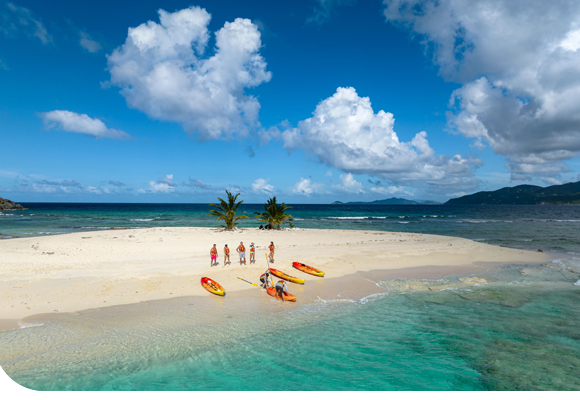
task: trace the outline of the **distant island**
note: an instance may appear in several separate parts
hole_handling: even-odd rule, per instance
[[[21,205],[14,202],[10,200],[6,199],[0,197],[0,211],[15,210],[23,210],[27,209],[25,208]]]
[[[531,185],[521,185],[513,187],[508,187],[493,191],[483,191],[453,199],[451,199],[444,204],[449,205],[545,205],[549,204],[560,205],[580,205],[580,180],[579,182],[543,187]]]
[[[337,205],[343,204],[352,205],[431,205],[442,204],[434,201],[420,200],[416,201],[400,198],[393,197],[389,199],[378,200],[369,202],[349,202],[345,203],[338,201],[331,203]]]

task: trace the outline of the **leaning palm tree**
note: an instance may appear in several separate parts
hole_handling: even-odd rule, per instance
[[[235,226],[239,224],[238,220],[243,219],[249,219],[248,215],[243,215],[246,211],[236,214],[237,207],[242,204],[243,200],[236,203],[236,200],[240,194],[240,192],[234,196],[230,192],[226,190],[226,193],[228,197],[228,201],[227,202],[222,199],[218,197],[219,202],[220,200],[220,205],[210,204],[210,206],[216,207],[217,211],[213,209],[209,211],[207,215],[216,216],[218,220],[224,221],[225,225],[219,225],[227,230],[233,230]]]
[[[264,212],[260,213],[255,211],[254,214],[258,220],[258,221],[267,223],[273,228],[279,229],[282,223],[287,223],[292,227],[294,227],[292,223],[293,219],[292,215],[286,214],[285,211],[293,207],[288,206],[284,203],[278,204],[275,196],[267,201],[264,205]]]

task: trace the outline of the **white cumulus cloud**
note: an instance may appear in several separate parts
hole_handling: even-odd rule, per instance
[[[227,23],[215,33],[215,51],[212,56],[203,57],[209,38],[208,26],[211,16],[206,10],[198,7],[190,7],[173,13],[159,10],[159,23],[151,21],[130,29],[125,43],[108,56],[108,65],[111,76],[111,84],[118,86],[130,107],[143,111],[151,118],[180,123],[186,131],[199,134],[201,139],[218,139],[229,138],[235,135],[245,136],[257,122],[260,105],[257,99],[244,93],[245,89],[257,86],[271,79],[271,73],[266,70],[266,63],[260,54],[261,36],[257,26],[247,19],[238,18]]]
[[[478,146],[488,145],[494,152],[506,157],[513,180],[526,180],[537,177],[548,183],[557,182],[561,172],[569,170],[563,162],[580,155],[580,1],[507,0],[384,0],[386,19],[394,24],[407,27],[422,40],[444,78],[464,85],[453,93],[450,104],[453,110],[449,115],[450,126],[465,137],[473,138]]]
[[[351,172],[346,174],[341,174],[339,177],[341,181],[341,185],[334,186],[337,188],[347,192],[356,193],[364,193],[363,185],[355,179]]]
[[[385,111],[373,112],[369,97],[359,97],[354,88],[338,88],[335,94],[319,103],[313,113],[313,117],[299,122],[298,128],[286,129],[281,135],[287,149],[291,150],[300,148],[305,152],[315,155],[320,162],[343,171],[346,175],[341,176],[342,186],[354,188],[348,185],[353,174],[366,174],[387,179],[397,185],[410,186],[421,186],[442,194],[451,189],[457,192],[457,188],[468,189],[475,189],[479,181],[474,177],[472,169],[482,162],[475,158],[465,158],[459,155],[451,157],[436,154],[427,141],[427,133],[419,132],[410,142],[400,142],[394,128],[394,115]]]
[[[150,181],[148,189],[142,189],[142,188],[137,191],[139,193],[170,193],[174,192],[177,185],[173,180],[173,174],[169,174],[164,177],[159,179],[156,181]]]
[[[252,183],[251,187],[254,192],[259,193],[268,194],[272,194],[273,192],[274,186],[273,186],[269,184],[268,185],[269,179],[258,178]]]
[[[121,139],[126,140],[133,138],[123,131],[109,128],[100,120],[96,118],[91,118],[86,114],[80,114],[65,110],[56,110],[39,114],[47,129],[58,129],[70,132],[90,135],[96,138],[104,138]]]
[[[301,177],[299,181],[292,187],[292,193],[300,195],[308,196],[319,193],[323,189],[324,185],[314,182],[309,178],[303,178]]]

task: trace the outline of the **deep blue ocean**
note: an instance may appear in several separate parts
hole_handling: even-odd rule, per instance
[[[539,265],[504,265],[476,274],[488,283],[469,287],[460,283],[461,276],[419,281],[396,279],[375,282],[385,293],[360,299],[321,299],[317,302],[284,307],[270,303],[242,304],[213,297],[166,301],[142,305],[130,305],[99,313],[60,314],[44,324],[0,333],[0,364],[13,379],[27,387],[43,390],[580,390],[580,206],[443,206],[294,205],[290,211],[298,228],[357,229],[425,233],[462,237],[496,245],[550,252],[557,260]],[[218,226],[216,221],[207,216],[208,206],[196,204],[64,204],[28,203],[28,210],[0,213],[0,233],[3,238],[45,235],[92,230],[173,226]],[[247,212],[261,211],[261,205],[244,205]],[[256,227],[260,224],[250,220],[240,226]],[[422,290],[428,286],[444,288],[439,291]]]

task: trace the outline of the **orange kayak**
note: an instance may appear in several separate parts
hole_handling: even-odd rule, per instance
[[[225,289],[218,283],[206,277],[202,277],[201,280],[201,285],[207,290],[211,293],[221,296],[225,296]]]
[[[281,298],[277,297],[277,295],[275,287],[268,287],[267,290],[267,292],[269,295],[279,299],[282,300]],[[296,297],[293,295],[286,292],[284,292],[284,300],[287,301],[291,301],[295,302],[296,301]]]
[[[305,280],[303,279],[294,277],[286,274],[278,270],[270,268],[270,272],[274,275],[285,280],[295,283],[300,284],[304,284]]]
[[[294,268],[295,268],[303,272],[313,275],[321,277],[324,277],[325,273],[324,272],[314,268],[298,262],[293,262],[292,264]]]

